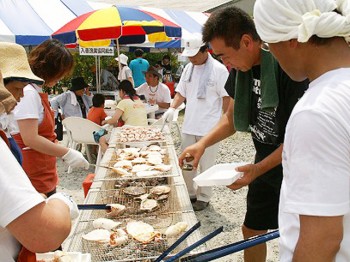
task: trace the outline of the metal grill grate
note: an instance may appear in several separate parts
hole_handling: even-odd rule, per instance
[[[155,210],[145,211],[140,210],[140,205],[141,201],[131,195],[124,193],[125,189],[130,189],[131,187],[122,188],[110,190],[97,190],[99,191],[90,190],[85,203],[108,204],[120,204],[126,207],[125,211],[115,218],[130,218],[145,217],[143,216],[166,214],[171,213],[191,211],[192,209],[190,201],[188,199],[187,191],[185,185],[169,185],[170,191],[167,198],[162,200],[157,200],[158,206]],[[81,219],[95,219],[101,217],[109,217],[105,210],[93,210],[91,211],[81,211],[82,213]],[[145,193],[150,193],[150,190],[154,187],[150,186],[142,188]],[[155,200],[156,196],[153,197]]]
[[[162,252],[177,240],[181,235],[167,239],[164,233],[168,227],[182,221],[187,223],[189,228],[193,226],[197,221],[194,212],[190,212],[186,213],[179,213],[167,215],[159,215],[144,217],[139,220],[153,226],[155,231],[159,232],[161,234],[161,238],[156,241],[153,241],[147,244],[143,244],[129,236],[128,240],[125,245],[113,248],[105,244],[93,242],[88,242],[81,237],[93,230],[92,221],[80,222],[79,223],[74,231],[73,238],[67,251],[78,251],[91,253],[92,257],[92,261],[145,261],[152,260],[159,256]],[[172,252],[174,254],[199,240],[201,236],[198,232],[194,232],[181,244]],[[122,222],[120,227],[125,228],[127,223],[133,220],[128,219],[121,219],[117,221]],[[194,250],[191,254],[195,254],[205,250],[205,245]]]

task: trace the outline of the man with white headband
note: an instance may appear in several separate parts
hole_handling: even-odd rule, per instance
[[[310,79],[310,87],[294,108],[287,125],[283,154],[283,166],[284,174],[281,192],[279,219],[281,237],[280,242],[280,261],[332,261],[341,262],[350,261],[350,68],[350,50],[348,40],[350,33],[350,1],[318,0],[257,0],[254,9],[254,14],[257,30],[263,41],[269,43],[270,50],[290,77],[295,80]]]
[[[226,90],[231,97],[230,106],[225,112],[219,124],[193,146],[187,148],[179,158],[180,163],[187,152],[195,157],[194,164],[198,163],[198,159],[202,157],[205,148],[239,131],[251,133],[256,151],[254,163],[238,166],[237,171],[244,173],[243,177],[228,187],[235,190],[248,185],[247,208],[242,228],[244,239],[265,233],[269,230],[278,228],[278,213],[279,195],[282,177],[281,155],[283,146],[284,130],[290,114],[295,104],[302,95],[307,87],[307,83],[299,83],[292,81],[280,67],[277,62],[269,52],[263,49],[262,43],[256,31],[254,23],[251,17],[241,9],[234,7],[229,7],[212,13],[203,28],[203,40],[210,43],[214,53],[219,56],[225,65],[234,69],[225,85]],[[245,250],[244,255],[245,261],[265,261],[267,252],[265,243]]]

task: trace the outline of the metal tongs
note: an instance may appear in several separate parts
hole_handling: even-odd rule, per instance
[[[109,211],[111,210],[111,206],[108,204],[78,204],[77,206],[79,210],[105,210]]]
[[[256,236],[246,239],[227,245],[223,246],[207,251],[190,256],[185,258],[184,261],[189,262],[205,262],[214,260],[243,250],[257,245],[279,237],[279,230],[273,231],[268,233]]]
[[[209,234],[191,245],[181,251],[170,258],[166,260],[163,260],[166,256],[178,246],[191,234],[197,229],[201,226],[200,222],[198,222],[186,232],[172,245],[159,256],[154,262],[159,262],[163,261],[168,262],[174,261],[176,260],[185,254],[191,251],[204,243],[209,240],[223,231],[223,227],[222,226]]]

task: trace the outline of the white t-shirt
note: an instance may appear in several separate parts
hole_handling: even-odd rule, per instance
[[[218,123],[222,115],[222,98],[228,95],[224,87],[229,74],[225,66],[212,58],[208,54],[208,60],[213,59],[213,68],[210,73],[208,86],[205,99],[196,98],[201,78],[204,78],[205,64],[194,66],[190,82],[184,81],[184,74],[182,76],[179,83],[176,88],[176,91],[186,98],[186,104],[184,122],[182,128],[182,133],[199,136],[204,136]],[[184,73],[187,67],[191,66],[190,63],[185,66]]]
[[[118,76],[118,80],[120,81],[124,80],[128,80],[128,78],[132,77],[132,73],[131,69],[127,66],[123,66],[121,70],[119,71]]]
[[[42,104],[39,92],[42,92],[42,89],[34,84],[33,85],[27,85],[24,89],[24,97],[22,97],[20,101],[15,108],[13,112],[14,112],[14,117],[17,122],[17,120],[30,119],[38,119],[38,124],[40,125],[42,123],[44,115],[44,108]],[[19,130],[17,126],[17,130],[12,133],[19,133]]]
[[[284,177],[281,190],[280,203],[279,223],[281,236],[280,241],[280,255],[281,261],[291,261],[298,237],[300,228],[299,215],[322,216],[343,216],[344,234],[340,249],[336,257],[337,262],[350,261],[350,112],[350,69],[338,69],[327,73],[312,82],[309,88],[294,108],[287,125],[286,130],[283,153],[283,163]]]
[[[0,253],[1,261],[15,261],[19,251],[20,245],[6,229],[7,225],[33,207],[44,201],[43,197],[35,190],[27,176],[12,154],[5,142],[0,138],[0,193]]]
[[[137,94],[140,95],[144,95],[146,99],[147,102],[151,99],[152,99],[158,102],[165,103],[171,103],[171,96],[169,88],[164,84],[159,82],[157,86],[155,87],[150,87],[146,82],[141,85],[137,88],[136,89]],[[161,108],[156,112],[162,112],[165,110]]]

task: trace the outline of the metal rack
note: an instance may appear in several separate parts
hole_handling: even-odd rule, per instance
[[[155,240],[147,244],[141,243],[129,236],[127,242],[123,246],[112,247],[105,243],[90,242],[83,239],[82,236],[94,230],[92,223],[94,219],[101,217],[108,217],[106,210],[87,210],[81,211],[78,220],[74,226],[66,245],[68,250],[66,251],[78,251],[91,253],[92,257],[92,261],[152,261],[157,257],[167,248],[178,239],[181,235],[171,238],[167,238],[164,234],[165,230],[170,226],[180,222],[186,222],[189,228],[198,222],[190,201],[186,186],[181,174],[181,171],[177,163],[177,158],[175,150],[169,130],[165,129],[164,136],[167,138],[158,144],[168,149],[168,163],[172,165],[171,171],[165,173],[158,177],[146,178],[123,177],[111,176],[109,168],[99,168],[94,181],[84,202],[86,204],[103,204],[116,203],[124,205],[127,211],[112,219],[122,223],[119,227],[124,228],[128,222],[133,220],[142,221],[154,227],[154,231],[159,232],[159,236]],[[170,191],[168,197],[162,201],[158,201],[158,208],[146,212],[140,210],[140,202],[135,199],[135,197],[125,194],[124,189],[133,186],[139,186],[144,188],[145,193],[149,193],[152,188],[157,185],[166,185],[170,187]],[[116,148],[122,148],[126,146],[130,146],[135,147],[145,145],[146,142],[138,143],[115,143],[104,155],[100,165],[103,166],[109,166],[112,159],[113,159]],[[173,251],[174,254],[195,242],[199,240],[201,236],[199,232],[195,232],[183,243]],[[111,137],[111,141],[116,141],[121,129],[116,127],[112,132]],[[205,246],[193,250],[190,254],[195,254],[206,250]]]

